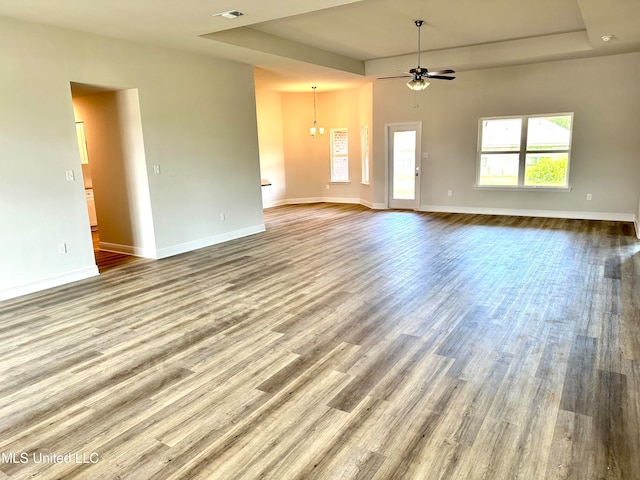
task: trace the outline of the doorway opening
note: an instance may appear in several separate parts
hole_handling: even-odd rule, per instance
[[[90,229],[96,262],[100,272],[138,256],[155,258],[155,242],[145,155],[143,143],[140,108],[137,89],[119,90],[71,82],[71,93],[80,153]]]

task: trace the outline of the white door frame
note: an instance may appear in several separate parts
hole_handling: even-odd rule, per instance
[[[395,127],[406,127],[416,131],[416,157],[415,161],[416,169],[416,197],[411,207],[406,207],[415,210],[419,209],[420,203],[421,183],[422,161],[422,144],[421,140],[422,128],[422,121],[416,121],[412,122],[407,122],[391,123],[385,124],[385,202],[386,208],[391,208],[391,156],[390,147],[391,149],[390,135],[391,129]]]

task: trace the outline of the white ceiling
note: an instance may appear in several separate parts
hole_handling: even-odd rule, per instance
[[[305,0],[108,0],[0,0],[0,15],[224,58],[256,65],[256,81],[259,86],[282,91],[308,91],[311,85],[318,85],[319,90],[335,89],[366,82],[378,76],[394,75],[417,66],[417,34],[414,19],[426,20],[421,32],[422,65],[430,69],[453,68],[459,72],[478,68],[620,53],[640,50],[640,0]],[[211,15],[225,10],[240,10],[244,16],[231,20]],[[607,34],[615,35],[610,42],[603,42],[600,37]]]

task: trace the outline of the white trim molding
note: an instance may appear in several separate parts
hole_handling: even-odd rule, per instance
[[[263,201],[263,208],[270,208],[278,206],[286,205],[288,201],[280,199],[282,200]]]
[[[336,203],[353,204],[357,204],[361,203],[361,199],[357,198],[331,197],[308,197],[306,198],[296,198],[283,200],[280,204],[284,204],[291,205],[298,204],[321,203]]]
[[[496,208],[457,206],[429,205],[421,205],[416,211],[440,213],[454,213],[511,216],[522,216],[552,218],[616,221],[623,222],[634,222],[636,226],[636,232],[640,239],[640,210],[638,214],[628,213],[573,211],[540,210],[526,209]],[[278,205],[272,206],[317,203],[332,203],[359,204],[374,210],[384,210],[389,208],[383,203],[374,203],[363,199],[328,197],[313,197],[309,198],[288,199],[280,201]]]
[[[309,204],[312,203],[331,203],[354,204],[359,204],[367,207],[371,209],[387,209],[386,205],[383,203],[375,203],[359,198],[329,197],[308,197],[306,198],[297,198],[281,200],[277,202],[272,202],[272,204],[264,205],[264,208],[269,208],[284,205]]]
[[[161,259],[198,249],[210,246],[243,237],[263,232],[265,231],[265,223],[205,238],[163,248],[156,250],[156,256],[153,258]]]
[[[101,251],[111,252],[116,253],[140,257],[153,259],[157,258],[156,255],[156,251],[153,249],[145,249],[133,246],[127,245],[117,244],[106,242],[99,242],[98,246]]]
[[[640,201],[639,199],[638,205],[638,209],[636,214],[634,220],[635,229],[637,238],[640,239]]]
[[[387,208],[384,203],[375,203],[362,199],[360,199],[358,203],[371,209],[378,210],[382,210]]]
[[[21,285],[0,290],[0,301],[18,297],[29,294],[81,280],[93,277],[99,275],[98,267],[96,265],[81,269],[34,282]]]
[[[568,211],[542,210],[516,209],[455,206],[429,205],[421,205],[419,211],[427,212],[450,213],[475,214],[517,216],[541,217],[592,220],[602,220],[626,222],[634,222],[634,214],[606,212]]]

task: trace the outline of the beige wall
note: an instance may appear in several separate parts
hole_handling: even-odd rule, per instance
[[[2,61],[0,80],[3,102],[0,112],[0,218],[0,299],[18,295],[98,274],[95,266],[70,94],[70,82],[101,86],[116,90],[138,89],[149,193],[157,257],[166,256],[264,230],[263,224],[253,70],[251,66],[55,28],[0,17],[0,54]],[[76,181],[66,182],[65,171],[75,171]],[[66,243],[68,253],[58,254],[59,243]],[[161,175],[152,175],[152,165],[160,165]]]
[[[277,196],[274,203],[317,201],[340,201],[358,203],[362,200],[366,203],[371,197],[371,186],[361,186],[361,143],[360,136],[361,126],[368,125],[372,132],[371,84],[361,88],[317,93],[317,113],[318,125],[326,129],[323,137],[312,138],[309,134],[309,128],[313,123],[313,93],[282,93],[258,91],[257,96],[258,121],[260,136],[261,169],[264,177],[269,179],[267,172],[275,178],[286,181],[284,190],[274,187]],[[349,165],[350,183],[330,183],[330,132],[331,128],[349,128]],[[278,132],[278,119],[282,124]]]
[[[428,153],[428,159],[422,161],[421,209],[464,212],[537,214],[585,218],[634,219],[640,180],[640,138],[639,132],[640,92],[636,82],[640,75],[640,53],[622,55],[462,72],[451,82],[433,81],[426,91],[416,94],[407,89],[403,80],[378,80],[374,85],[374,138],[375,202],[385,203],[384,173],[385,169],[384,133],[385,123],[423,121],[423,152]],[[491,116],[553,113],[574,111],[573,145],[570,169],[570,192],[482,190],[475,188],[478,121],[480,117]],[[593,201],[586,201],[587,192],[593,195]],[[447,197],[447,190],[453,190],[453,197]]]
[[[324,94],[317,94],[318,114],[318,125],[325,128],[325,133],[323,137],[312,138],[309,133],[309,129],[313,122],[313,96],[309,93],[283,93],[282,97],[283,129],[285,137],[284,148],[287,177],[287,199],[312,199],[324,196],[324,186],[329,178],[329,126],[326,115],[328,111],[323,100]]]
[[[370,177],[369,184],[360,184],[360,199],[362,203],[371,207],[373,204],[373,150],[372,146],[373,130],[373,84],[368,84],[358,89],[359,101],[359,126],[368,126],[369,161],[369,173]],[[361,158],[359,155],[357,159],[361,170]],[[361,176],[357,178],[362,180]],[[359,154],[363,154],[360,150]]]
[[[284,142],[282,112],[282,101],[280,93],[262,89],[257,89],[256,94],[256,102],[261,174],[262,178],[271,182],[271,186],[262,187],[263,207],[269,207],[283,203],[286,198],[286,175],[284,153]]]

